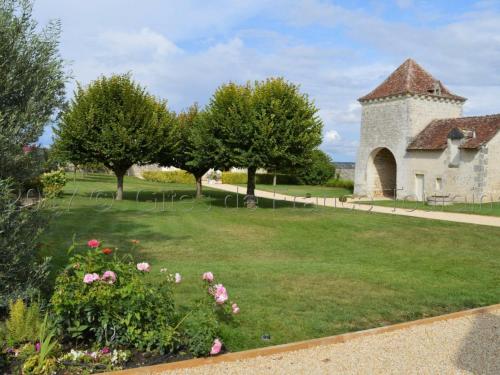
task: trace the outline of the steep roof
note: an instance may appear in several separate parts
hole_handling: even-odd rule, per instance
[[[423,130],[418,135],[410,144],[407,149],[410,150],[444,150],[447,146],[447,140],[449,136],[458,140],[458,132],[463,133],[461,149],[475,149],[488,142],[495,136],[500,129],[500,113],[495,115],[468,117],[446,119],[434,120]]]
[[[466,101],[466,98],[458,96],[450,92],[440,81],[435,79],[432,75],[427,72],[412,59],[407,59],[404,63],[397,68],[387,79],[370,93],[358,99],[360,102],[405,94],[420,94],[462,101]]]

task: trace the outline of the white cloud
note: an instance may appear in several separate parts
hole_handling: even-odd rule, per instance
[[[336,143],[336,142],[341,140],[341,136],[340,135],[337,131],[332,129],[333,130],[330,130],[325,133],[324,140],[325,143],[330,144]]]

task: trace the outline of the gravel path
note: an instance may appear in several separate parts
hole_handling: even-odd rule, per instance
[[[415,210],[371,205],[367,204],[359,204],[352,200],[346,203],[340,203],[337,199],[333,198],[311,197],[312,198],[296,197],[295,204],[317,204],[321,206],[343,208],[381,213],[391,214],[437,220],[451,221],[456,222],[500,227],[500,217],[481,215],[434,211]],[[255,196],[262,198],[289,201],[294,201],[293,196],[269,192],[260,190],[255,190]],[[233,193],[239,192],[244,197],[245,189],[235,185],[223,184],[213,184],[209,187]]]
[[[416,326],[406,329],[356,338],[348,342],[329,345],[232,362],[225,362],[162,373],[171,375],[228,374],[344,374],[500,374],[500,308],[495,311]]]

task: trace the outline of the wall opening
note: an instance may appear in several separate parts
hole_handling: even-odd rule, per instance
[[[397,168],[395,157],[389,149],[385,148],[380,148],[373,151],[370,157],[369,166],[367,171],[368,175],[368,182],[371,192],[374,197],[384,197],[393,198],[396,192]]]

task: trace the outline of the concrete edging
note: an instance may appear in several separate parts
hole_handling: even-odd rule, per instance
[[[460,311],[458,312],[407,322],[355,332],[286,344],[279,345],[220,355],[215,357],[201,358],[168,363],[151,366],[116,371],[108,374],[121,375],[127,375],[140,374],[144,375],[156,374],[166,371],[195,367],[225,362],[230,362],[249,359],[262,356],[268,356],[281,353],[295,351],[319,346],[343,343],[363,337],[376,335],[410,328],[416,326],[425,325],[440,321],[465,317],[489,312],[500,309],[500,303],[495,305]]]

